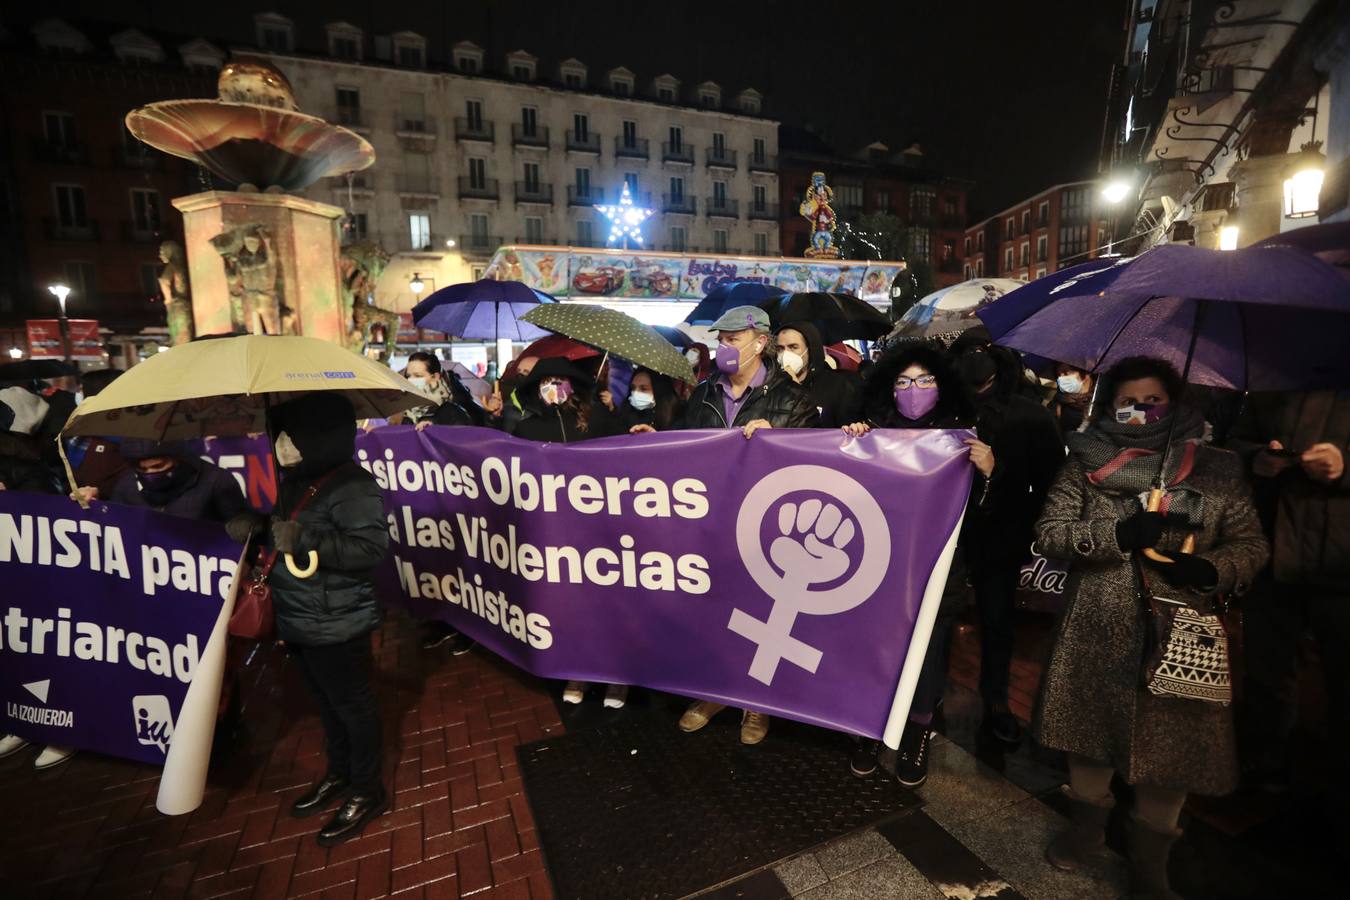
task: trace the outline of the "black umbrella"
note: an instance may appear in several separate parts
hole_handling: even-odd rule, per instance
[[[29,359],[0,365],[0,382],[27,381],[79,375],[79,369],[73,365],[60,360],[50,359]]]
[[[808,292],[791,294],[760,302],[758,306],[768,312],[775,328],[795,322],[806,321],[816,325],[826,345],[849,339],[873,340],[890,332],[893,324],[885,313],[858,297],[849,294]]]

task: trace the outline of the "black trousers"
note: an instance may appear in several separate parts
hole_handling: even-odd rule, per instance
[[[981,660],[979,683],[980,693],[986,705],[1007,706],[1014,638],[1014,603],[1021,566],[1011,566],[982,568],[973,572],[971,577],[980,624]]]
[[[373,660],[370,635],[364,634],[343,643],[320,646],[289,645],[317,701],[325,734],[329,774],[348,777],[355,791],[362,793],[378,793],[382,791],[381,725],[372,682]]]

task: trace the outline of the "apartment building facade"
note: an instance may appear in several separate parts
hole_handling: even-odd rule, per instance
[[[1112,248],[1113,235],[1098,182],[1084,181],[1055,185],[967,228],[961,239],[961,278],[1001,277],[1024,281],[1033,280],[1065,267],[1107,254]]]

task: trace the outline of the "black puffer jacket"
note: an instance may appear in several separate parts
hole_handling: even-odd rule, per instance
[[[369,632],[379,625],[383,615],[376,598],[372,571],[384,559],[389,543],[382,494],[373,476],[354,463],[355,418],[350,404],[338,395],[315,393],[275,407],[268,427],[275,433],[286,431],[303,457],[301,464],[285,472],[276,509],[277,518],[288,518],[312,485],[323,482],[298,516],[301,528],[294,556],[298,566],[305,567],[310,549],[318,553],[318,570],[311,578],[301,579],[292,574],[281,559],[271,574],[277,635],[283,640],[304,646],[338,644]]]
[[[520,400],[523,415],[511,433],[518,438],[543,442],[570,443],[588,439],[615,435],[621,432],[621,422],[606,408],[593,400],[594,382],[585,372],[563,358],[546,358],[539,361],[528,376],[517,386],[516,395]],[[559,406],[545,404],[539,394],[540,382],[547,377],[568,378],[575,392],[569,402]],[[586,413],[586,428],[582,430],[579,413],[584,409]]]
[[[699,384],[695,389],[686,408],[681,428],[693,429],[741,427],[756,419],[765,419],[773,428],[816,427],[819,418],[805,391],[777,367],[776,363],[767,360],[762,363],[768,370],[766,380],[761,386],[751,389],[732,422],[725,421],[721,389],[716,383],[720,375],[715,375]]]

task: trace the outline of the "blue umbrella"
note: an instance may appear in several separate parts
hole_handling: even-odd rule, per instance
[[[1097,296],[1114,284],[1133,257],[1096,259],[1068,267],[1041,277],[1007,293],[977,310],[976,315],[997,338],[1019,322],[1053,302],[1065,300],[1070,297],[1088,297]]]
[[[421,328],[442,332],[456,337],[475,340],[509,339],[513,341],[528,342],[546,336],[548,332],[519,318],[539,304],[557,302],[553,297],[519,282],[484,279],[477,281],[451,285],[434,292],[413,308],[414,322]]]
[[[728,310],[738,306],[758,306],[763,302],[787,294],[785,290],[770,285],[754,282],[732,282],[720,284],[706,295],[684,321],[693,325],[711,325]]]

